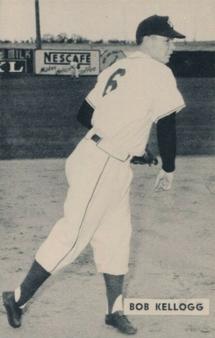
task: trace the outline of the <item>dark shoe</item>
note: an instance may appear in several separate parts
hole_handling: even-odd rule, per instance
[[[105,319],[105,323],[108,325],[110,325],[116,328],[121,332],[128,335],[136,334],[137,330],[123,313],[122,311],[117,311],[113,313],[106,315]]]
[[[14,292],[10,291],[8,292],[3,292],[2,295],[3,303],[6,309],[7,313],[8,321],[11,326],[15,328],[17,328],[21,326],[21,323],[22,311],[15,301]]]

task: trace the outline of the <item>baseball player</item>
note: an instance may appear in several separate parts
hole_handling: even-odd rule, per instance
[[[78,62],[74,61],[71,61],[70,64],[70,69],[71,77],[73,77],[78,78],[79,76],[79,67]]]
[[[138,47],[138,51],[126,58],[121,59],[103,71],[98,77],[97,83],[82,104],[77,118],[90,129],[66,161],[66,171],[69,187],[64,206],[64,215],[54,226],[49,235],[37,252],[33,263],[24,280],[18,288],[13,291],[3,292],[3,300],[7,313],[9,324],[13,327],[21,327],[22,308],[45,281],[49,277],[73,261],[78,256],[88,243],[91,243],[98,272],[103,273],[106,287],[107,301],[107,311],[104,322],[125,334],[134,334],[138,331],[123,313],[123,283],[124,277],[128,270],[129,248],[131,233],[129,194],[132,177],[132,171],[130,162],[134,156],[141,157],[145,149],[152,124],[157,123],[158,140],[162,164],[156,180],[155,189],[160,190],[167,190],[171,188],[175,167],[175,115],[185,106],[184,101],[178,89],[172,72],[166,65],[173,51],[173,38],[185,38],[182,34],[175,31],[167,16],[159,16],[155,15],[146,19],[139,24],[136,33],[136,40]]]

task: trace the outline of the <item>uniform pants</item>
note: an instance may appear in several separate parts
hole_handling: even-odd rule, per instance
[[[66,161],[66,174],[69,186],[64,206],[64,215],[54,226],[49,235],[38,251],[35,258],[48,272],[53,273],[57,271],[75,260],[88,243],[91,243],[98,272],[107,273],[115,275],[125,274],[128,270],[129,248],[131,233],[129,194],[130,186],[132,178],[132,171],[130,167],[130,161],[123,162],[110,156],[109,154],[98,148],[96,144],[91,140],[83,139]]]

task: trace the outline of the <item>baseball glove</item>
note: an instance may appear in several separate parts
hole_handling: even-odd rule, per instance
[[[148,148],[146,148],[145,153],[141,156],[136,156],[132,157],[132,158],[130,162],[134,164],[144,165],[147,164],[150,166],[153,164],[153,165],[157,165],[158,164],[158,160]]]

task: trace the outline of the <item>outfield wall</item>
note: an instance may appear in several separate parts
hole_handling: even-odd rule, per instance
[[[76,119],[77,112],[84,98],[95,83],[96,77],[90,76],[77,79],[66,76],[37,76],[25,74],[16,74],[8,76],[4,74],[0,76],[0,100],[1,104],[0,115],[0,159],[27,158],[67,157],[74,148],[86,131]],[[194,78],[177,78],[178,85],[185,99],[187,107],[177,116],[178,154],[183,155],[215,155],[215,101],[214,96],[215,78]],[[157,153],[157,146],[155,132],[155,128],[153,128],[150,142],[153,150]]]
[[[0,51],[0,74],[29,73],[33,73],[34,71],[34,51],[33,49],[13,48],[1,48]]]
[[[132,53],[137,48],[118,46],[114,47],[105,47],[95,49],[84,48],[80,49],[52,49],[54,48],[40,50],[15,48],[0,48],[0,74],[12,74],[33,73],[41,75],[72,75],[71,71],[75,63],[76,65],[80,76],[97,76],[104,66],[103,63],[107,58],[107,65],[109,61],[106,56],[108,51],[109,53],[121,50],[126,54]],[[177,77],[215,77],[215,51],[175,51],[170,60],[169,66]],[[110,61],[116,60],[118,56],[114,55],[109,57]]]
[[[96,75],[101,69],[101,59],[103,62],[110,51],[107,46],[99,51],[86,49],[81,51],[77,47],[74,52],[65,50],[51,49],[45,54],[46,50],[38,51],[31,49],[12,48],[0,50],[0,100],[1,104],[0,113],[0,159],[27,158],[65,157],[74,149],[77,143],[86,131],[76,120],[76,115],[82,101],[86,95],[96,82]],[[185,99],[187,106],[178,117],[178,154],[185,155],[215,155],[215,100],[214,96],[215,80],[215,51],[176,51],[171,58],[170,65],[177,79],[178,85]],[[83,63],[82,68],[85,74],[77,79],[72,77],[67,69],[71,60],[65,60],[72,57]],[[35,75],[36,65],[35,55],[46,56],[49,63],[42,76]],[[157,146],[155,128],[153,128],[150,142],[153,150],[157,153]],[[131,53],[131,48],[125,47],[127,53]],[[40,61],[40,67],[45,65]],[[119,50],[116,46],[113,50]],[[113,60],[116,54],[112,54]]]

